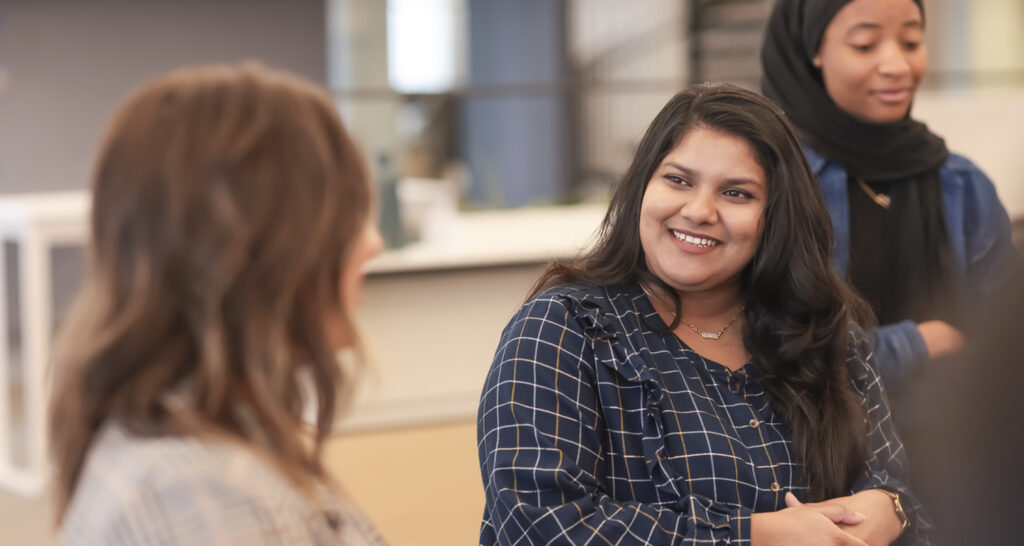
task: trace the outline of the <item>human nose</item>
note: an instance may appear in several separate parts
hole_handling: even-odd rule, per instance
[[[905,53],[899,46],[899,44],[891,44],[882,48],[881,53],[882,57],[879,63],[879,71],[884,75],[896,77],[902,76],[910,72],[910,64]]]
[[[714,193],[709,191],[697,191],[690,194],[690,198],[682,206],[680,213],[685,219],[696,225],[711,223],[717,221],[717,211],[715,197]]]

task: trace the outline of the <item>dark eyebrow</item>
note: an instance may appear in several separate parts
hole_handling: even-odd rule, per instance
[[[866,21],[863,22],[860,22],[854,25],[847,30],[846,35],[861,30],[882,30],[882,24]],[[903,28],[923,28],[923,22],[917,19],[905,21],[902,25]]]
[[[664,166],[672,167],[686,175],[691,176],[694,174],[694,171],[677,163],[670,161],[665,161]]]
[[[759,187],[763,185],[763,184],[755,179],[741,177],[737,178],[728,178],[723,181],[724,184],[736,186],[752,186]],[[686,176],[690,178],[695,178],[696,172],[691,169],[677,163],[670,161],[666,161],[663,166],[672,167],[681,172]]]
[[[743,178],[729,178],[724,181],[728,184],[735,186],[751,186],[758,187],[762,186],[762,183],[758,181],[753,179]]]
[[[877,23],[869,22],[860,22],[847,29],[846,34],[851,34],[857,31],[864,30],[882,30],[882,25]]]

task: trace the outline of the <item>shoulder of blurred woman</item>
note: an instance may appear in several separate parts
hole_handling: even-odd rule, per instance
[[[940,178],[953,177],[969,182],[967,183],[981,184],[994,187],[986,173],[976,164],[970,159],[963,155],[955,153],[950,153],[947,159],[939,168]]]
[[[977,199],[988,201],[994,200],[996,204],[1000,204],[994,183],[981,168],[968,158],[962,155],[951,153],[948,158],[939,169],[940,179],[947,184],[951,182],[963,187],[969,196],[973,196]]]
[[[165,527],[183,527],[169,523],[222,527],[226,532],[235,532],[241,521],[251,520],[260,525],[247,532],[257,534],[264,525],[297,537],[302,534],[314,510],[304,494],[256,451],[239,442],[191,437],[143,437],[132,435],[116,424],[108,423],[100,432],[90,451],[62,525],[61,536],[72,543],[90,543],[88,537],[108,537],[128,529],[159,533]],[[173,536],[181,536],[180,530],[174,529]]]
[[[997,283],[1010,272],[1020,269],[1021,262],[1013,246],[1011,219],[999,196],[996,186],[980,167],[964,156],[952,154],[940,169],[939,176],[942,183],[947,219],[952,219],[963,231],[966,238],[966,261],[971,266],[982,264],[980,271],[992,271],[994,276],[972,280],[977,286]]]

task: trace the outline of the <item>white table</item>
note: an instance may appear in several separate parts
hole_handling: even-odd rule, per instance
[[[89,195],[84,191],[16,195],[0,197],[0,244],[0,288],[0,487],[25,494],[38,494],[47,483],[47,370],[51,337],[54,324],[51,250],[58,245],[85,245],[88,229]],[[18,285],[14,289],[19,296],[20,329],[14,345],[9,343],[10,334],[6,243],[14,243],[18,258]],[[23,461],[15,460],[15,437],[24,439]],[[12,394],[21,392],[21,404],[12,415]],[[21,423],[21,434],[15,434],[17,423]],[[21,369],[21,374],[12,373],[16,367]]]

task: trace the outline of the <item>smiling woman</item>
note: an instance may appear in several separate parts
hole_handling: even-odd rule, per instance
[[[921,0],[778,0],[768,26],[762,54],[765,94],[778,101],[799,131],[808,161],[824,195],[834,227],[833,256],[838,270],[869,303],[879,326],[872,331],[874,360],[890,388],[889,396],[912,467],[929,466],[933,446],[919,439],[935,417],[919,403],[951,357],[961,351],[978,310],[1004,295],[1003,287],[1021,261],[1012,244],[1010,220],[991,180],[970,159],[950,152],[942,138],[912,116],[911,104],[927,66],[927,50],[921,39],[926,20]],[[984,119],[984,113],[975,107],[964,113],[972,119]],[[999,133],[982,129],[979,134]]]
[[[924,45],[924,23],[921,9],[911,0],[893,3],[888,0],[861,0],[846,4],[837,13],[825,31],[820,48],[811,62],[821,70],[826,90],[838,107],[850,115],[866,123],[886,123],[897,122],[907,116],[912,100],[923,77],[928,63],[927,51]]]
[[[749,144],[742,138],[704,128],[697,128],[685,135],[680,143],[666,155],[646,189],[640,212],[640,237],[651,271],[676,290],[694,290],[716,286],[736,291],[741,271],[753,257],[762,227],[761,221],[767,195],[766,178]]]
[[[737,317],[741,308],[741,272],[754,257],[763,228],[763,217],[768,191],[766,176],[752,148],[744,138],[705,127],[697,127],[684,135],[678,145],[668,153],[647,185],[641,206],[639,235],[649,271],[677,292],[700,294],[698,304],[690,305],[690,298],[682,300],[679,321],[699,337],[684,330],[680,333],[699,346],[710,340],[717,342]],[[741,342],[710,344],[707,349],[715,360],[729,367],[738,368],[746,362],[747,356]],[[671,321],[675,316],[664,299],[654,298],[652,302],[661,315]],[[713,297],[722,305],[704,306]],[[707,332],[695,324],[712,327]]]
[[[969,304],[993,295],[1018,261],[1011,242],[1009,218],[989,178],[967,158],[949,152],[942,138],[911,117],[911,104],[929,62],[922,34],[926,23],[922,0],[777,0],[768,25],[762,54],[764,94],[778,101],[800,133],[809,162],[825,196],[835,230],[834,249],[835,264],[871,306],[881,326],[873,332],[876,359],[891,385],[902,388],[932,360],[954,354],[963,346],[964,317],[970,314]]]
[[[596,245],[579,260],[552,264],[502,334],[482,395],[478,417],[479,450],[486,500],[480,544],[588,544],[595,538],[613,544],[889,544],[905,530],[909,541],[927,541],[928,528],[902,478],[906,469],[879,378],[867,360],[868,350],[856,322],[864,317],[864,305],[835,274],[829,255],[831,233],[827,210],[785,115],[763,97],[729,85],[708,85],[678,93],[655,117],[613,196]]]

